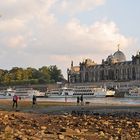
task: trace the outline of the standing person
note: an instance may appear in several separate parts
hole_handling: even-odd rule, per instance
[[[68,93],[65,93],[65,102],[67,102],[67,99]]]
[[[80,99],[78,95],[77,98],[77,105],[79,105]]]
[[[32,102],[32,107],[36,105],[36,97],[37,96],[33,95]]]
[[[65,95],[65,102],[67,102],[67,95]]]
[[[13,109],[15,105],[17,109],[18,105],[18,97],[19,96],[15,95],[13,97]]]
[[[81,105],[83,105],[83,95],[82,94],[80,99],[81,101]]]

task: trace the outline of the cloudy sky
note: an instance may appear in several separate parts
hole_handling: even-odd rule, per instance
[[[107,56],[114,53],[117,49],[117,44],[120,44],[120,50],[124,52],[126,56],[127,60],[131,60],[131,56],[136,54],[140,49],[140,28],[139,30],[140,20],[139,14],[140,12],[140,0],[71,0],[1,0],[0,5],[0,68],[5,69],[10,69],[13,67],[20,67],[25,68],[29,67],[39,68],[43,66],[56,65],[62,70],[64,76],[66,77],[66,71],[68,67],[70,67],[71,60],[73,60],[76,66],[86,58],[91,58],[97,63],[101,63],[101,59],[106,59]]]

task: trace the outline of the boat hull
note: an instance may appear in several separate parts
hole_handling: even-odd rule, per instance
[[[82,96],[80,95],[66,95],[68,96],[62,95],[47,95],[48,98],[77,98],[78,96]],[[106,95],[102,96],[90,95],[83,95],[83,97],[88,98],[104,98],[105,96]]]
[[[124,95],[125,98],[140,98],[140,95]]]

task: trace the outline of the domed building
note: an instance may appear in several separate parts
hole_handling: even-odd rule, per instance
[[[132,56],[132,60],[130,61],[126,61],[126,58],[123,52],[119,50],[119,47],[118,49],[113,55],[109,55],[106,60],[103,59],[101,64],[91,63],[87,63],[87,60],[85,60],[85,62],[80,63],[79,68],[78,74],[77,75],[75,71],[73,74],[69,71],[67,72],[68,76],[68,82],[71,83],[77,83],[92,82],[96,82],[115,81],[123,81],[123,82],[127,81],[140,80],[140,52],[134,56]],[[89,62],[93,62],[95,61],[90,60]],[[73,69],[72,67],[71,69]]]
[[[113,56],[113,59],[114,63],[123,62],[127,61],[126,60],[126,58],[123,52],[118,49],[119,50],[115,52]]]

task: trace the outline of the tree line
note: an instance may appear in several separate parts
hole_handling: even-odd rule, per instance
[[[51,83],[62,82],[63,78],[64,80],[62,73],[60,69],[58,69],[56,65],[52,66],[44,66],[38,69],[33,68],[29,67],[25,69],[18,67],[14,67],[10,70],[6,70],[0,69],[0,85],[2,86],[7,85],[5,86],[16,85],[23,85],[28,84],[26,85],[33,84],[44,84]]]

